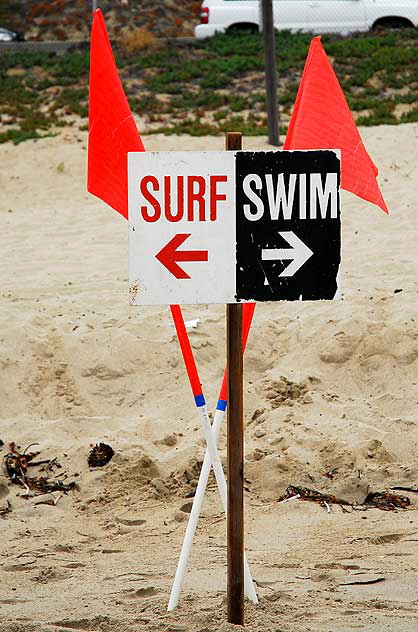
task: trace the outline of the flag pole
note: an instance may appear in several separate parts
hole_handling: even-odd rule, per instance
[[[272,0],[260,0],[261,6],[261,20],[262,26],[264,47],[265,69],[266,96],[268,120],[268,130],[269,144],[279,147],[279,114],[277,93],[276,46],[275,38],[273,8],[273,4]]]
[[[209,443],[213,443],[216,451],[217,440],[224,417],[227,404],[226,388],[227,380],[227,375],[225,371],[212,427],[211,428],[206,406],[201,404],[202,400],[196,400],[200,397],[204,400],[201,386],[189,339],[186,331],[180,306],[170,306],[189,380],[194,396],[200,420],[209,430],[211,437],[208,443],[186,530],[169,600],[168,611],[174,610],[178,604],[185,573],[195,533],[210,472],[212,460],[209,448]],[[244,305],[244,331],[242,353],[245,348],[255,308],[255,302]],[[248,599],[254,603],[258,603],[257,597],[247,560],[245,555],[245,592]],[[217,481],[223,508],[226,513],[226,506],[227,498],[225,477],[218,457],[220,467],[219,478],[222,482]],[[200,411],[197,404],[200,403]]]
[[[234,303],[226,305],[227,353],[228,382],[227,443],[228,462],[227,519],[227,598],[228,622],[233,624],[244,625],[244,539],[243,454],[243,365],[242,342],[242,303]],[[226,150],[242,150],[242,138],[241,133],[231,132],[226,134]]]

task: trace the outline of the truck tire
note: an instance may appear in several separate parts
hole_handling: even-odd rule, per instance
[[[248,23],[242,22],[244,23],[237,23],[232,25],[228,27],[227,32],[231,32],[235,33],[239,32],[252,33],[256,33],[260,30],[259,29],[258,25],[254,23]]]
[[[381,18],[376,21],[373,25],[372,30],[382,30],[400,28],[413,28],[413,24],[409,20],[405,18],[393,16],[388,16],[390,17]]]

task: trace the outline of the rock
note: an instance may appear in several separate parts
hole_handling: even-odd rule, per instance
[[[262,416],[265,411],[265,409],[264,408],[260,409],[257,408],[254,412],[251,418],[251,421],[255,421],[259,419]]]
[[[256,448],[254,451],[249,453],[247,457],[248,462],[249,461],[258,461],[262,459],[266,456],[266,452]]]
[[[177,522],[182,522],[187,518],[187,514],[184,512],[180,510],[177,510],[174,515],[174,520]]]
[[[127,515],[117,516],[116,519],[118,523],[127,526],[140,526],[146,523],[146,519],[142,519],[135,515],[133,515],[125,514]]]

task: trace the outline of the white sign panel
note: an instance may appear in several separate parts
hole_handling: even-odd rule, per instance
[[[152,152],[130,153],[128,158],[130,253],[129,271],[131,303],[140,305],[163,304],[226,303],[257,300],[333,299],[337,292],[337,276],[340,260],[340,165],[338,152],[331,150],[314,151],[222,152]]]

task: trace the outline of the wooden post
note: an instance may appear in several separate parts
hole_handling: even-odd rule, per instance
[[[244,625],[244,515],[243,492],[243,377],[242,330],[242,304],[228,304],[226,308],[227,332],[228,399],[227,414],[227,455],[228,459],[227,478],[227,588],[228,613],[228,622],[235,624]],[[242,148],[242,139],[240,133],[227,133],[226,140],[226,150],[238,150]]]
[[[264,44],[265,70],[266,93],[268,122],[268,132],[269,144],[279,146],[279,117],[277,91],[277,77],[275,51],[275,38],[272,0],[261,0],[261,5],[262,25]]]

